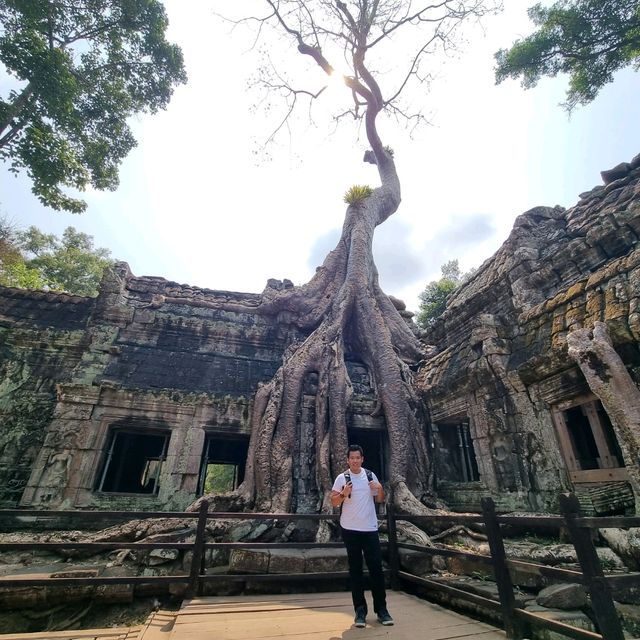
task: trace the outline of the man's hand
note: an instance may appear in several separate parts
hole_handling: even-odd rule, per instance
[[[374,498],[377,503],[382,503],[385,498],[384,489],[382,484],[373,480],[369,482],[369,486],[372,494]]]
[[[352,482],[348,482],[343,488],[342,492],[345,498],[350,498],[353,488]]]

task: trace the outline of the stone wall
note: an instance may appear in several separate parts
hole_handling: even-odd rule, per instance
[[[14,506],[23,492],[36,457],[43,443],[45,427],[49,424],[55,403],[55,384],[70,379],[73,370],[81,357],[84,346],[85,329],[92,307],[92,300],[82,297],[42,292],[31,292],[0,287],[0,507]]]
[[[261,295],[199,289],[152,277],[135,277],[123,262],[105,274],[97,299],[0,288],[0,506],[105,509],[136,508],[183,509],[201,492],[204,462],[219,462],[216,449],[240,451],[249,439],[254,394],[259,386],[274,375],[288,346],[306,339],[283,312],[277,316],[253,313]],[[640,493],[627,473],[638,466],[624,434],[618,434],[567,351],[567,334],[602,320],[633,381],[640,384],[640,247],[640,157],[602,174],[606,183],[583,195],[571,209],[538,207],[519,216],[507,241],[449,300],[447,310],[424,337],[435,351],[415,375],[428,408],[438,493],[453,509],[476,510],[481,497],[491,493],[501,509],[555,510],[558,493],[573,488],[588,512],[601,514],[629,510]],[[311,373],[305,382],[298,426],[300,447],[294,454],[294,508],[302,512],[318,509],[313,450],[316,379]],[[384,418],[371,416],[377,406],[366,368],[359,362],[347,362],[354,390],[349,427],[376,452],[374,471],[385,477]],[[126,449],[144,448],[145,468],[132,471],[147,483],[138,490],[122,483],[114,459],[126,460]],[[271,280],[267,288],[288,288],[292,283]]]
[[[463,505],[478,492],[490,492],[504,509],[555,510],[557,493],[568,489],[597,490],[602,485],[596,473],[580,476],[594,481],[577,486],[563,457],[553,412],[593,398],[583,376],[567,354],[567,334],[575,329],[593,326],[594,321],[606,321],[615,347],[636,383],[640,382],[639,322],[640,286],[640,156],[603,174],[605,184],[581,195],[578,203],[570,209],[537,207],[519,216],[507,241],[448,301],[447,309],[426,337],[439,351],[421,370],[419,383],[435,424],[467,420],[470,427],[480,475],[476,483],[441,486],[440,494]],[[624,483],[624,472],[609,474]],[[637,460],[625,459],[626,466],[637,465]],[[611,493],[621,490],[616,484]]]
[[[132,276],[126,264],[120,263],[104,277],[97,299],[0,289],[2,345],[1,407],[4,419],[0,434],[0,478],[4,478],[3,507],[19,505],[40,508],[181,509],[189,505],[201,490],[203,457],[207,438],[215,437],[217,443],[248,443],[255,390],[277,372],[285,347],[306,337],[284,319],[250,312],[260,295],[198,289],[156,278]],[[157,492],[103,490],[108,457],[117,453],[116,433],[154,436],[166,442]],[[356,388],[354,426],[383,430],[384,424],[366,414],[375,404],[366,373],[358,363],[348,363]],[[317,509],[314,462],[298,455],[295,468],[295,504],[301,511]],[[311,378],[305,388],[299,438],[314,437],[308,426],[313,420],[316,386]],[[223,311],[219,302],[242,302],[249,311]],[[289,286],[272,280],[269,287]]]

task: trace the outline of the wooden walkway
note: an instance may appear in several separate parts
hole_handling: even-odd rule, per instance
[[[179,611],[158,611],[143,626],[126,629],[113,629],[108,636],[103,629],[100,634],[91,631],[39,634],[0,635],[0,640],[88,640],[94,638],[104,640],[269,640],[365,640],[373,638],[390,638],[394,640],[505,640],[504,632],[487,624],[479,622],[402,592],[388,592],[389,609],[395,620],[395,625],[386,627],[379,624],[372,613],[368,616],[366,628],[355,628],[349,592],[331,593],[199,598],[185,602]]]

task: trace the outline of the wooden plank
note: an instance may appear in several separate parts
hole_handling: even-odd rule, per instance
[[[594,483],[608,481],[629,481],[629,476],[626,468],[609,468],[607,469],[597,469],[578,471],[570,471],[570,477],[573,483],[579,484],[584,483]]]
[[[126,637],[130,633],[138,634],[142,627],[138,626],[134,627],[105,628],[85,630],[63,631],[56,632],[52,631],[12,634],[0,634],[1,640],[83,640],[90,639],[109,640]]]
[[[488,540],[493,561],[493,571],[498,589],[504,626],[508,637],[520,640],[523,636],[523,630],[515,616],[514,611],[516,607],[514,591],[510,573],[507,564],[505,548],[500,525],[496,516],[495,503],[491,497],[481,498],[481,505],[485,522],[485,530]]]
[[[554,407],[552,410],[552,420],[555,426],[555,431],[560,447],[561,453],[570,472],[580,468],[575,457],[574,450],[562,410],[558,407]]]
[[[580,506],[577,498],[574,494],[560,495],[560,508],[565,518],[568,530],[578,558],[584,578],[584,583],[591,599],[591,605],[597,621],[600,632],[605,640],[624,640],[624,633],[615,606],[609,586],[604,576],[601,564],[591,537],[591,531],[579,525]]]
[[[173,629],[178,612],[176,611],[168,611],[158,610],[150,615],[139,634],[134,640],[169,640]]]
[[[279,638],[286,640],[311,640],[379,638],[392,638],[398,640],[505,640],[505,633],[487,624],[471,620],[462,615],[404,593],[388,592],[387,597],[389,608],[397,623],[390,628],[379,624],[371,611],[365,629],[356,629],[353,625],[353,611],[349,592],[328,593],[264,596],[199,598],[186,602],[178,613],[170,640],[209,640],[216,638],[227,640],[269,640]]]

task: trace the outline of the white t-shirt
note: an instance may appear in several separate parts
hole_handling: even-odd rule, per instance
[[[365,470],[361,469],[359,474],[350,473],[352,488],[351,497],[343,500],[340,523],[343,528],[356,531],[378,531],[378,526],[374,498],[377,492],[373,493],[370,488]],[[341,492],[346,483],[344,473],[340,473],[336,479],[332,488],[333,491]],[[371,472],[373,481],[378,482],[377,476]]]

